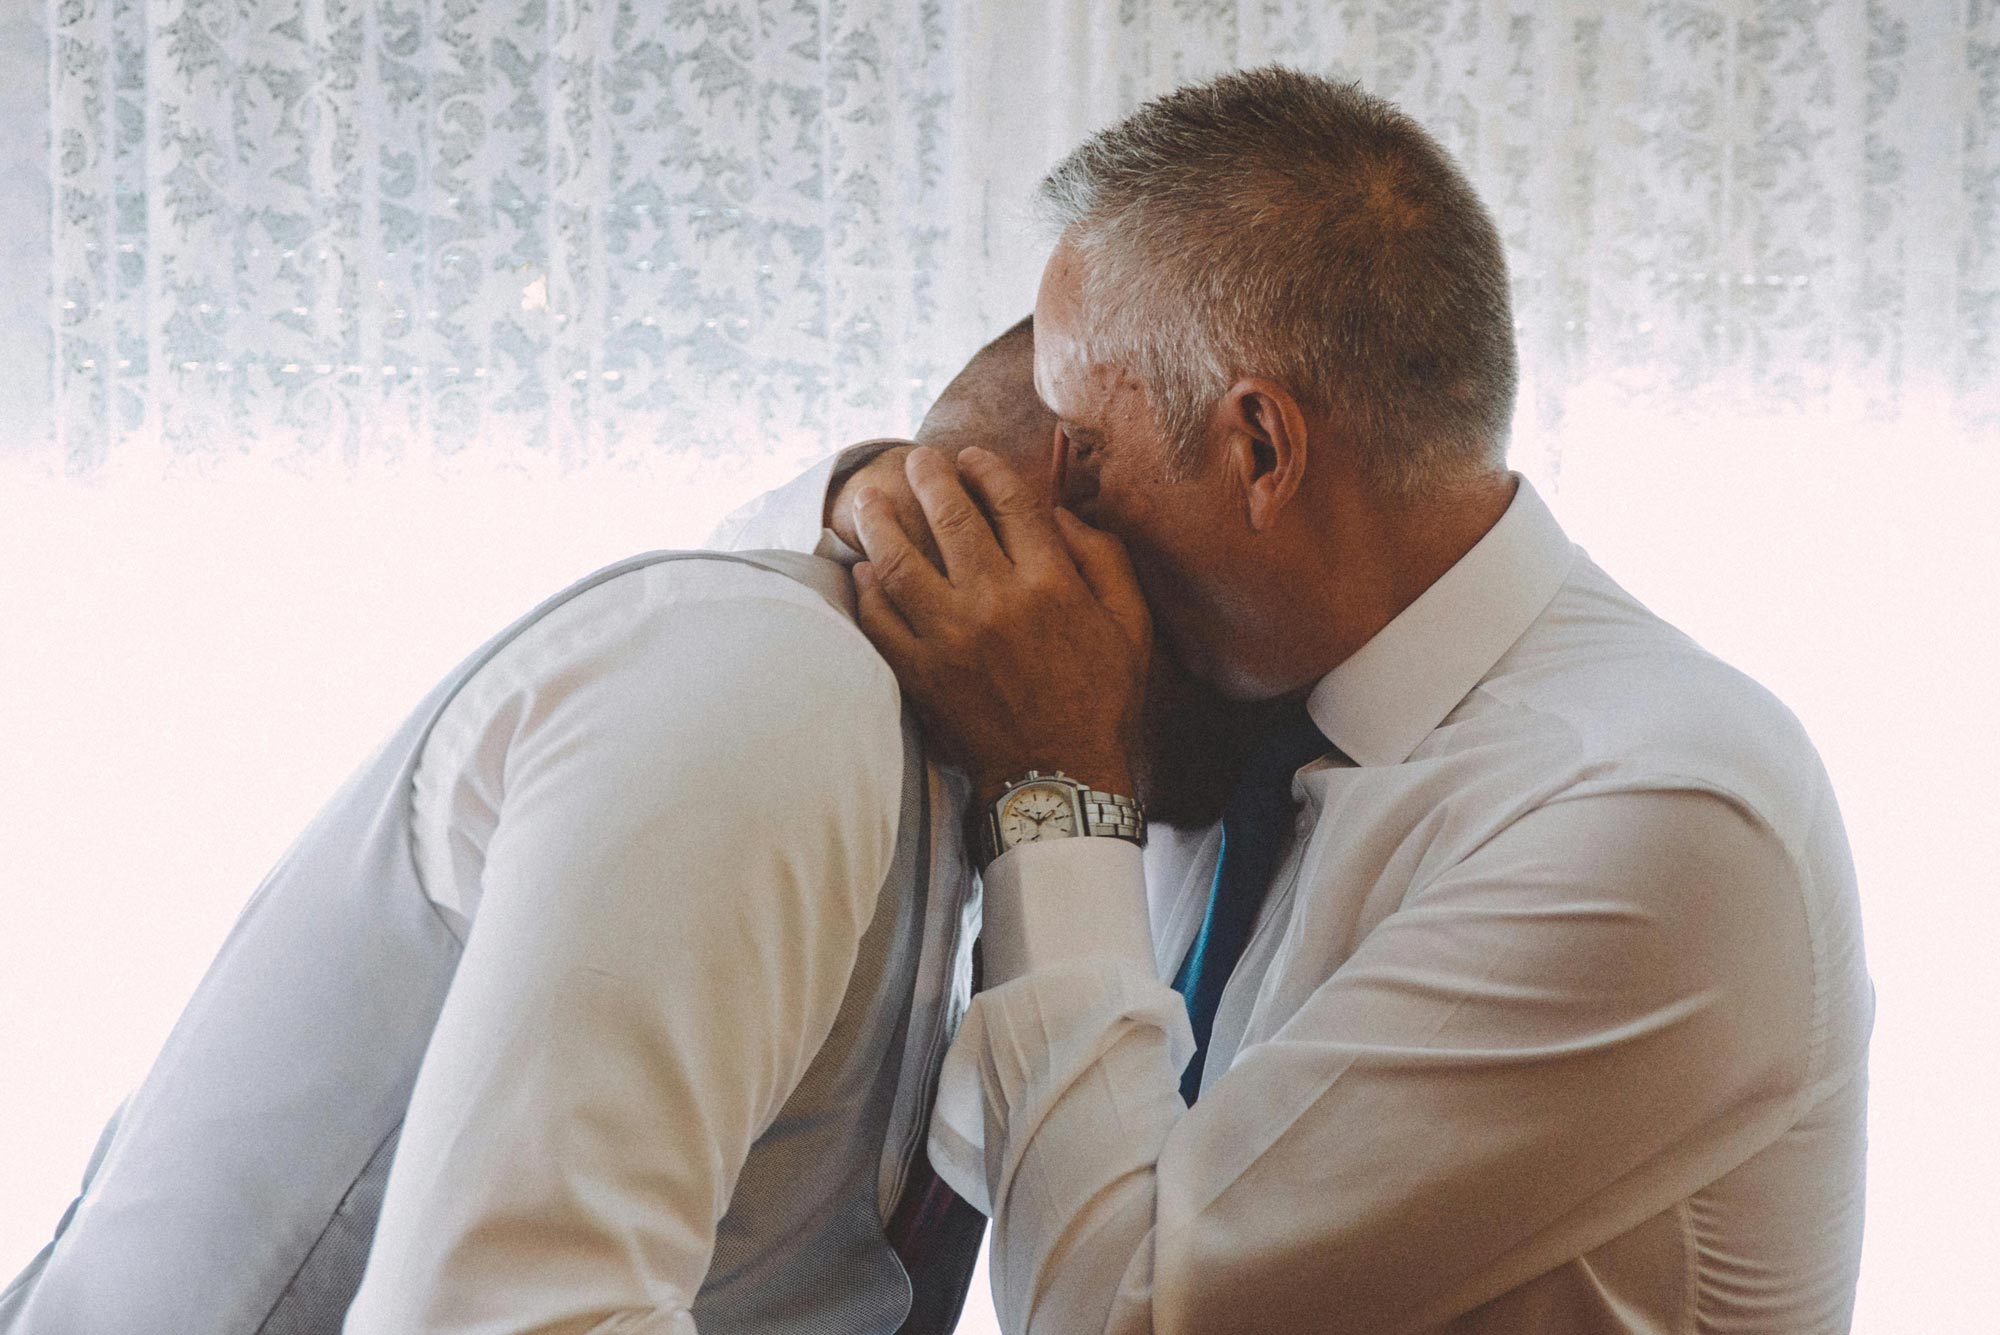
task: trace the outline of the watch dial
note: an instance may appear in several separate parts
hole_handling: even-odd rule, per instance
[[[1055,836],[1073,835],[1077,833],[1073,809],[1068,790],[1060,787],[1032,785],[1017,790],[1010,795],[1002,809],[998,824],[1005,844],[1009,846]]]

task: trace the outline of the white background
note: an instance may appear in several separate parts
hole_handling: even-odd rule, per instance
[[[610,473],[292,478],[266,469],[174,483],[104,474],[67,482],[0,476],[0,987],[0,1273],[28,1260],[66,1205],[100,1123],[141,1075],[249,891],[319,804],[440,674],[506,620],[567,580],[629,552],[695,542],[724,511],[778,477],[774,463],[753,461]],[[1993,456],[1914,416],[1895,427],[1739,419],[1693,423],[1581,403],[1565,428],[1591,447],[1566,450],[1559,478],[1539,468],[1542,450],[1519,451],[1573,537],[1658,610],[1773,688],[1802,718],[1834,775],[1858,865],[1879,1008],[1874,1040],[1868,1230],[1857,1331],[1983,1332],[2000,1304],[1995,1034],[2000,1031],[2000,884],[2000,716],[1993,685],[2000,670],[2000,529],[1990,515],[2000,473]],[[965,1329],[991,1329],[977,1305]]]

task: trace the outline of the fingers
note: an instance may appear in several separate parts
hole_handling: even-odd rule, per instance
[[[854,510],[858,538],[871,567],[874,580],[907,619],[918,619],[941,608],[948,600],[952,590],[945,578],[906,533],[891,502],[877,487],[865,486],[857,496]]]
[[[828,504],[826,523],[842,541],[857,551],[862,549],[856,519],[856,498],[864,487],[874,486],[887,496],[905,532],[916,546],[935,564],[941,564],[921,508],[905,474],[905,460],[915,446],[896,446],[886,450],[848,476]]]
[[[958,468],[982,501],[1005,554],[1016,565],[1052,564],[1063,556],[1063,541],[1055,526],[1051,504],[1046,494],[1038,492],[1000,457],[980,447],[969,447],[958,455]]]
[[[1125,547],[1114,535],[1087,525],[1067,509],[1059,507],[1053,511],[1054,521],[1072,559],[1093,596],[1112,614],[1133,644],[1144,654],[1150,650],[1152,634],[1149,608],[1143,597]]]
[[[917,638],[907,623],[882,590],[877,573],[870,562],[855,565],[852,572],[856,589],[858,625],[900,678],[910,667],[917,654]]]
[[[854,509],[859,540],[869,560],[856,571],[858,605],[868,618],[863,627],[893,665],[905,660],[923,640],[993,616],[997,609],[1068,605],[1080,613],[1087,598],[1102,607],[1143,662],[1150,651],[1152,635],[1150,614],[1122,543],[1061,508],[1053,508],[997,456],[974,447],[960,456],[966,475],[995,516],[991,525],[950,464],[935,451],[921,447],[910,454],[905,471],[946,563],[943,575],[906,533],[889,498],[876,486],[861,487]]]
[[[962,483],[956,469],[938,451],[920,446],[906,459],[906,472],[943,559],[946,576],[955,583],[995,567],[1006,559],[988,521]],[[891,596],[897,592],[891,583]]]

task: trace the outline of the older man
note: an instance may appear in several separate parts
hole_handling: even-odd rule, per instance
[[[1569,541],[1532,487],[1503,466],[1516,365],[1503,252],[1488,214],[1446,154],[1410,119],[1355,89],[1277,69],[1230,76],[1156,101],[1077,149],[1044,183],[1061,231],[1037,300],[1037,381],[1068,439],[1067,500],[1115,539],[1045,505],[990,454],[944,459],[919,450],[905,473],[942,550],[940,571],[904,536],[879,473],[854,496],[861,623],[970,774],[986,823],[987,980],[947,1063],[932,1149],[950,1181],[995,1211],[994,1285],[1007,1329],[1040,1332],[1829,1332],[1847,1329],[1861,1233],[1866,1041],[1872,1014],[1850,858],[1827,777],[1797,723],[1775,699],[1645,610]],[[1146,601],[1174,655],[1236,699],[1271,702],[1257,751],[1214,830],[1140,851],[1064,814],[1070,779],[1104,793],[1131,792],[1134,726],[1150,643]]]

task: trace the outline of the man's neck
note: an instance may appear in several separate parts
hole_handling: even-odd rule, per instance
[[[1307,688],[1340,665],[1389,625],[1470,552],[1507,512],[1519,483],[1515,474],[1501,473],[1440,499],[1406,507],[1386,508],[1358,501],[1329,507],[1332,517],[1305,541],[1282,586],[1267,591],[1282,612],[1263,621],[1279,632],[1254,651],[1269,672],[1259,695]]]

